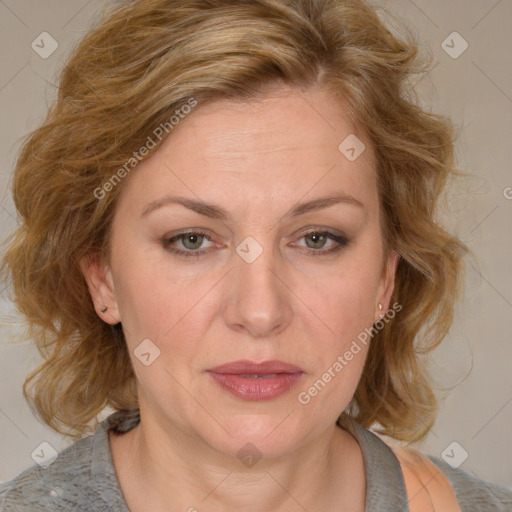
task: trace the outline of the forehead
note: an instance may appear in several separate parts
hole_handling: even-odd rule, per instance
[[[202,105],[180,124],[173,134],[175,145],[169,140],[167,146],[184,145],[191,150],[194,138],[201,139],[201,146],[196,148],[203,154],[215,155],[224,152],[231,157],[247,157],[252,154],[260,154],[286,150],[314,148],[321,151],[326,149],[326,156],[330,155],[329,149],[337,149],[340,142],[347,136],[356,132],[361,139],[364,137],[348,118],[343,104],[322,88],[312,88],[306,91],[282,87],[271,89],[265,97],[246,100],[221,99]]]
[[[137,166],[123,194],[140,203],[153,200],[165,193],[178,193],[216,203],[215,198],[228,199],[233,206],[237,200],[258,200],[264,208],[263,199],[277,201],[297,201],[304,195],[311,199],[327,192],[336,192],[350,194],[367,203],[373,203],[377,197],[373,150],[363,134],[349,122],[342,104],[322,89],[303,91],[280,89],[258,99],[245,101],[224,99],[198,106],[174,128],[170,135],[152,156]],[[363,144],[365,148],[355,160],[347,159],[347,136],[350,143]]]

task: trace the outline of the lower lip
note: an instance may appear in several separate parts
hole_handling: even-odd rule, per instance
[[[236,396],[243,399],[253,401],[260,401],[273,399],[291,390],[298,382],[302,378],[303,372],[293,373],[283,373],[270,377],[254,378],[231,374],[222,374],[210,372],[210,374],[221,387]]]

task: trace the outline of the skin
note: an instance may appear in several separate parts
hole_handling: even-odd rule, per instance
[[[369,347],[360,343],[361,351],[305,406],[298,401],[298,393],[307,389],[348,349],[357,336],[381,317],[389,308],[398,256],[395,251],[384,254],[374,155],[369,141],[348,122],[342,106],[320,87],[301,92],[278,87],[260,101],[240,102],[225,100],[195,107],[148,160],[139,164],[122,185],[111,234],[111,259],[106,264],[85,257],[81,265],[99,315],[106,323],[122,323],[137,380],[142,423],[124,435],[109,434],[113,460],[127,504],[132,511],[146,510],[259,511],[340,510],[365,511],[365,477],[361,450],[353,436],[334,424],[351,400],[360,378]],[[299,385],[275,399],[258,402],[241,400],[218,387],[205,370],[239,359],[258,361],[277,359],[300,366],[305,372]],[[171,193],[220,205],[231,215],[227,221],[208,218],[179,205],[167,205],[141,216],[148,204]],[[293,218],[284,216],[295,204],[338,193],[350,194],[365,206],[341,203]],[[170,246],[185,251],[198,247],[207,251],[197,259],[173,255],[163,241],[188,229],[206,232],[212,239],[195,242],[180,239]],[[344,233],[350,242],[335,253],[324,253],[336,244],[335,240],[316,241],[310,236],[313,226]],[[366,144],[366,150],[352,163],[338,149],[338,144],[353,132]],[[133,353],[143,339],[149,339],[160,349],[160,356],[146,367]],[[259,258],[248,264],[235,250],[250,235],[264,249]],[[236,454],[249,441],[263,456],[253,467],[243,466]],[[313,258],[307,251],[324,252]]]
[[[413,448],[402,446],[396,442],[390,441],[389,444],[399,461],[406,486],[407,496],[409,504],[409,508],[411,512],[430,512],[434,511],[451,512],[461,512],[455,493],[449,481],[437,467],[425,456]]]

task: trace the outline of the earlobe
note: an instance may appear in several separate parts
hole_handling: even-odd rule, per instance
[[[96,311],[101,319],[107,323],[114,325],[120,322],[120,318],[115,293],[114,283],[110,267],[102,262],[98,256],[94,255],[85,255],[79,260],[80,267],[88,286],[89,291]]]

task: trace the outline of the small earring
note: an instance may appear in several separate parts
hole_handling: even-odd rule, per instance
[[[100,310],[102,313],[106,312],[108,308],[107,306],[102,306]]]
[[[378,306],[381,311],[383,308],[382,304],[380,303],[378,303]]]

